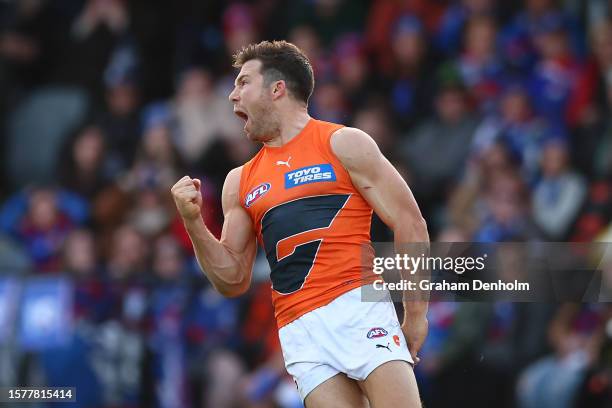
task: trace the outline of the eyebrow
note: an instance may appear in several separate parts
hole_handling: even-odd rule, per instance
[[[236,78],[235,84],[236,86],[239,82],[248,77],[248,74],[243,74],[241,75]]]

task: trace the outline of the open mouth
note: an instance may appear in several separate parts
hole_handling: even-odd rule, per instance
[[[235,114],[239,117],[245,121],[249,120],[248,119],[248,115],[245,113],[241,111],[234,111]]]

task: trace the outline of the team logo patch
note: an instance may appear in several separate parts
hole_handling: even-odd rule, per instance
[[[317,165],[309,166],[285,173],[285,188],[287,189],[310,183],[336,181],[336,176],[331,164],[319,164]]]
[[[398,335],[395,335],[394,334],[393,339],[395,343],[399,348],[400,345],[400,339]]]
[[[384,337],[388,335],[388,332],[383,328],[377,327],[369,330],[367,334],[367,338],[370,339],[379,338]]]
[[[271,189],[271,184],[269,183],[262,183],[251,190],[248,194],[245,200],[245,206],[249,208],[251,204],[263,196]]]

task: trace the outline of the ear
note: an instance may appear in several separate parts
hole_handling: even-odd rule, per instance
[[[284,80],[281,80],[274,82],[272,90],[272,99],[275,100],[281,97],[286,94],[287,91],[285,82]]]

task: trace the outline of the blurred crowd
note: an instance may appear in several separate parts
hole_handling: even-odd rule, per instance
[[[257,259],[251,291],[239,299],[224,299],[214,292],[199,271],[187,236],[169,195],[170,186],[185,174],[203,179],[205,224],[218,236],[223,222],[219,196],[226,172],[248,160],[259,148],[244,139],[241,120],[234,116],[227,97],[233,86],[232,54],[245,44],[266,39],[287,39],[302,48],[313,64],[317,84],[308,109],[317,118],[353,126],[368,132],[407,180],[425,216],[433,240],[453,242],[548,241],[612,241],[612,2],[605,0],[371,0],[219,1],[105,0],[11,0],[0,2],[0,357],[0,385],[33,384],[76,386],[81,407],[301,407],[293,382],[284,373],[270,299],[266,259]],[[612,308],[607,304],[439,303],[430,305],[430,332],[417,373],[426,406],[597,407],[612,404]],[[372,227],[373,241],[392,241],[391,232],[375,217]]]

